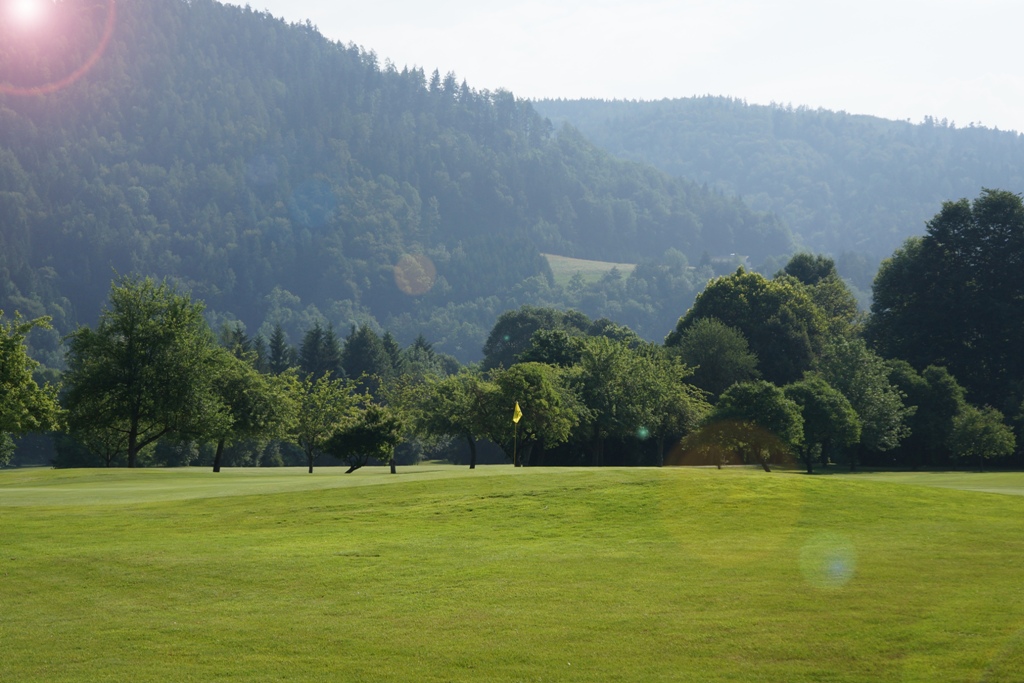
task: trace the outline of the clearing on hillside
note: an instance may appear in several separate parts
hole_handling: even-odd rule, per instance
[[[611,270],[616,269],[625,277],[629,276],[635,268],[637,264],[619,263],[587,260],[549,254],[542,254],[547,260],[552,271],[557,285],[564,286],[568,284],[573,276],[577,273],[581,275],[585,283],[593,283],[598,281]]]

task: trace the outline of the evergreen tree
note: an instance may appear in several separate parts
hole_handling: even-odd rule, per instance
[[[344,371],[341,364],[341,353],[340,342],[331,324],[325,330],[318,321],[304,335],[298,354],[298,364],[300,371],[316,378],[325,377],[334,378],[344,376]]]
[[[294,365],[296,360],[295,355],[295,351],[288,345],[286,336],[280,323],[275,325],[269,341],[268,358],[268,370],[274,374],[281,374]]]
[[[392,376],[392,358],[380,337],[367,325],[362,325],[357,328],[353,326],[341,352],[341,366],[347,376],[361,382],[372,394],[376,395],[381,383]]]

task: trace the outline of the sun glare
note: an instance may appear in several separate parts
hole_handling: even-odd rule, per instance
[[[33,27],[39,24],[43,19],[45,12],[45,4],[46,0],[12,0],[9,4],[9,13],[12,19],[20,25],[24,27]]]

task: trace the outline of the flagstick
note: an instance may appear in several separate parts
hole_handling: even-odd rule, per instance
[[[522,417],[522,413],[518,402],[516,400],[512,418],[514,425],[514,444],[513,463],[514,467],[518,467],[517,450],[517,429],[518,423]]]

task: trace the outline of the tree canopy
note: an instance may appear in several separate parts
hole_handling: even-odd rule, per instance
[[[1020,352],[1020,340],[1024,338],[1024,202],[1019,194],[998,190],[986,190],[972,202],[966,199],[944,203],[940,212],[928,223],[926,236],[911,239],[883,264],[875,281],[868,335],[885,356],[904,359],[919,370],[929,365],[945,366],[967,390],[971,401],[1013,410],[1020,404],[1024,375],[1024,359]]]
[[[769,280],[757,273],[744,271],[741,267],[734,275],[713,280],[697,298],[692,308],[679,320],[675,329],[665,340],[667,346],[679,346],[685,332],[699,320],[714,318],[737,330],[745,337],[758,360],[758,369],[764,379],[781,385],[797,380],[808,369],[825,341],[827,329],[825,317],[802,284],[794,278],[786,277]]]
[[[212,388],[217,366],[217,350],[200,304],[175,290],[170,284],[146,278],[121,277],[111,287],[108,307],[104,310],[96,328],[83,327],[70,337],[64,401],[72,434],[78,433],[102,450],[107,461],[124,456],[128,467],[136,467],[140,451],[167,435],[185,439],[218,431],[229,421],[227,409]]]
[[[57,387],[46,384],[40,386],[33,377],[33,372],[40,364],[28,356],[24,338],[34,328],[48,326],[46,318],[24,321],[17,315],[12,319],[5,319],[0,310],[0,466],[6,465],[10,460],[13,450],[12,435],[21,435],[31,432],[43,432],[57,429],[62,418],[57,398]]]

